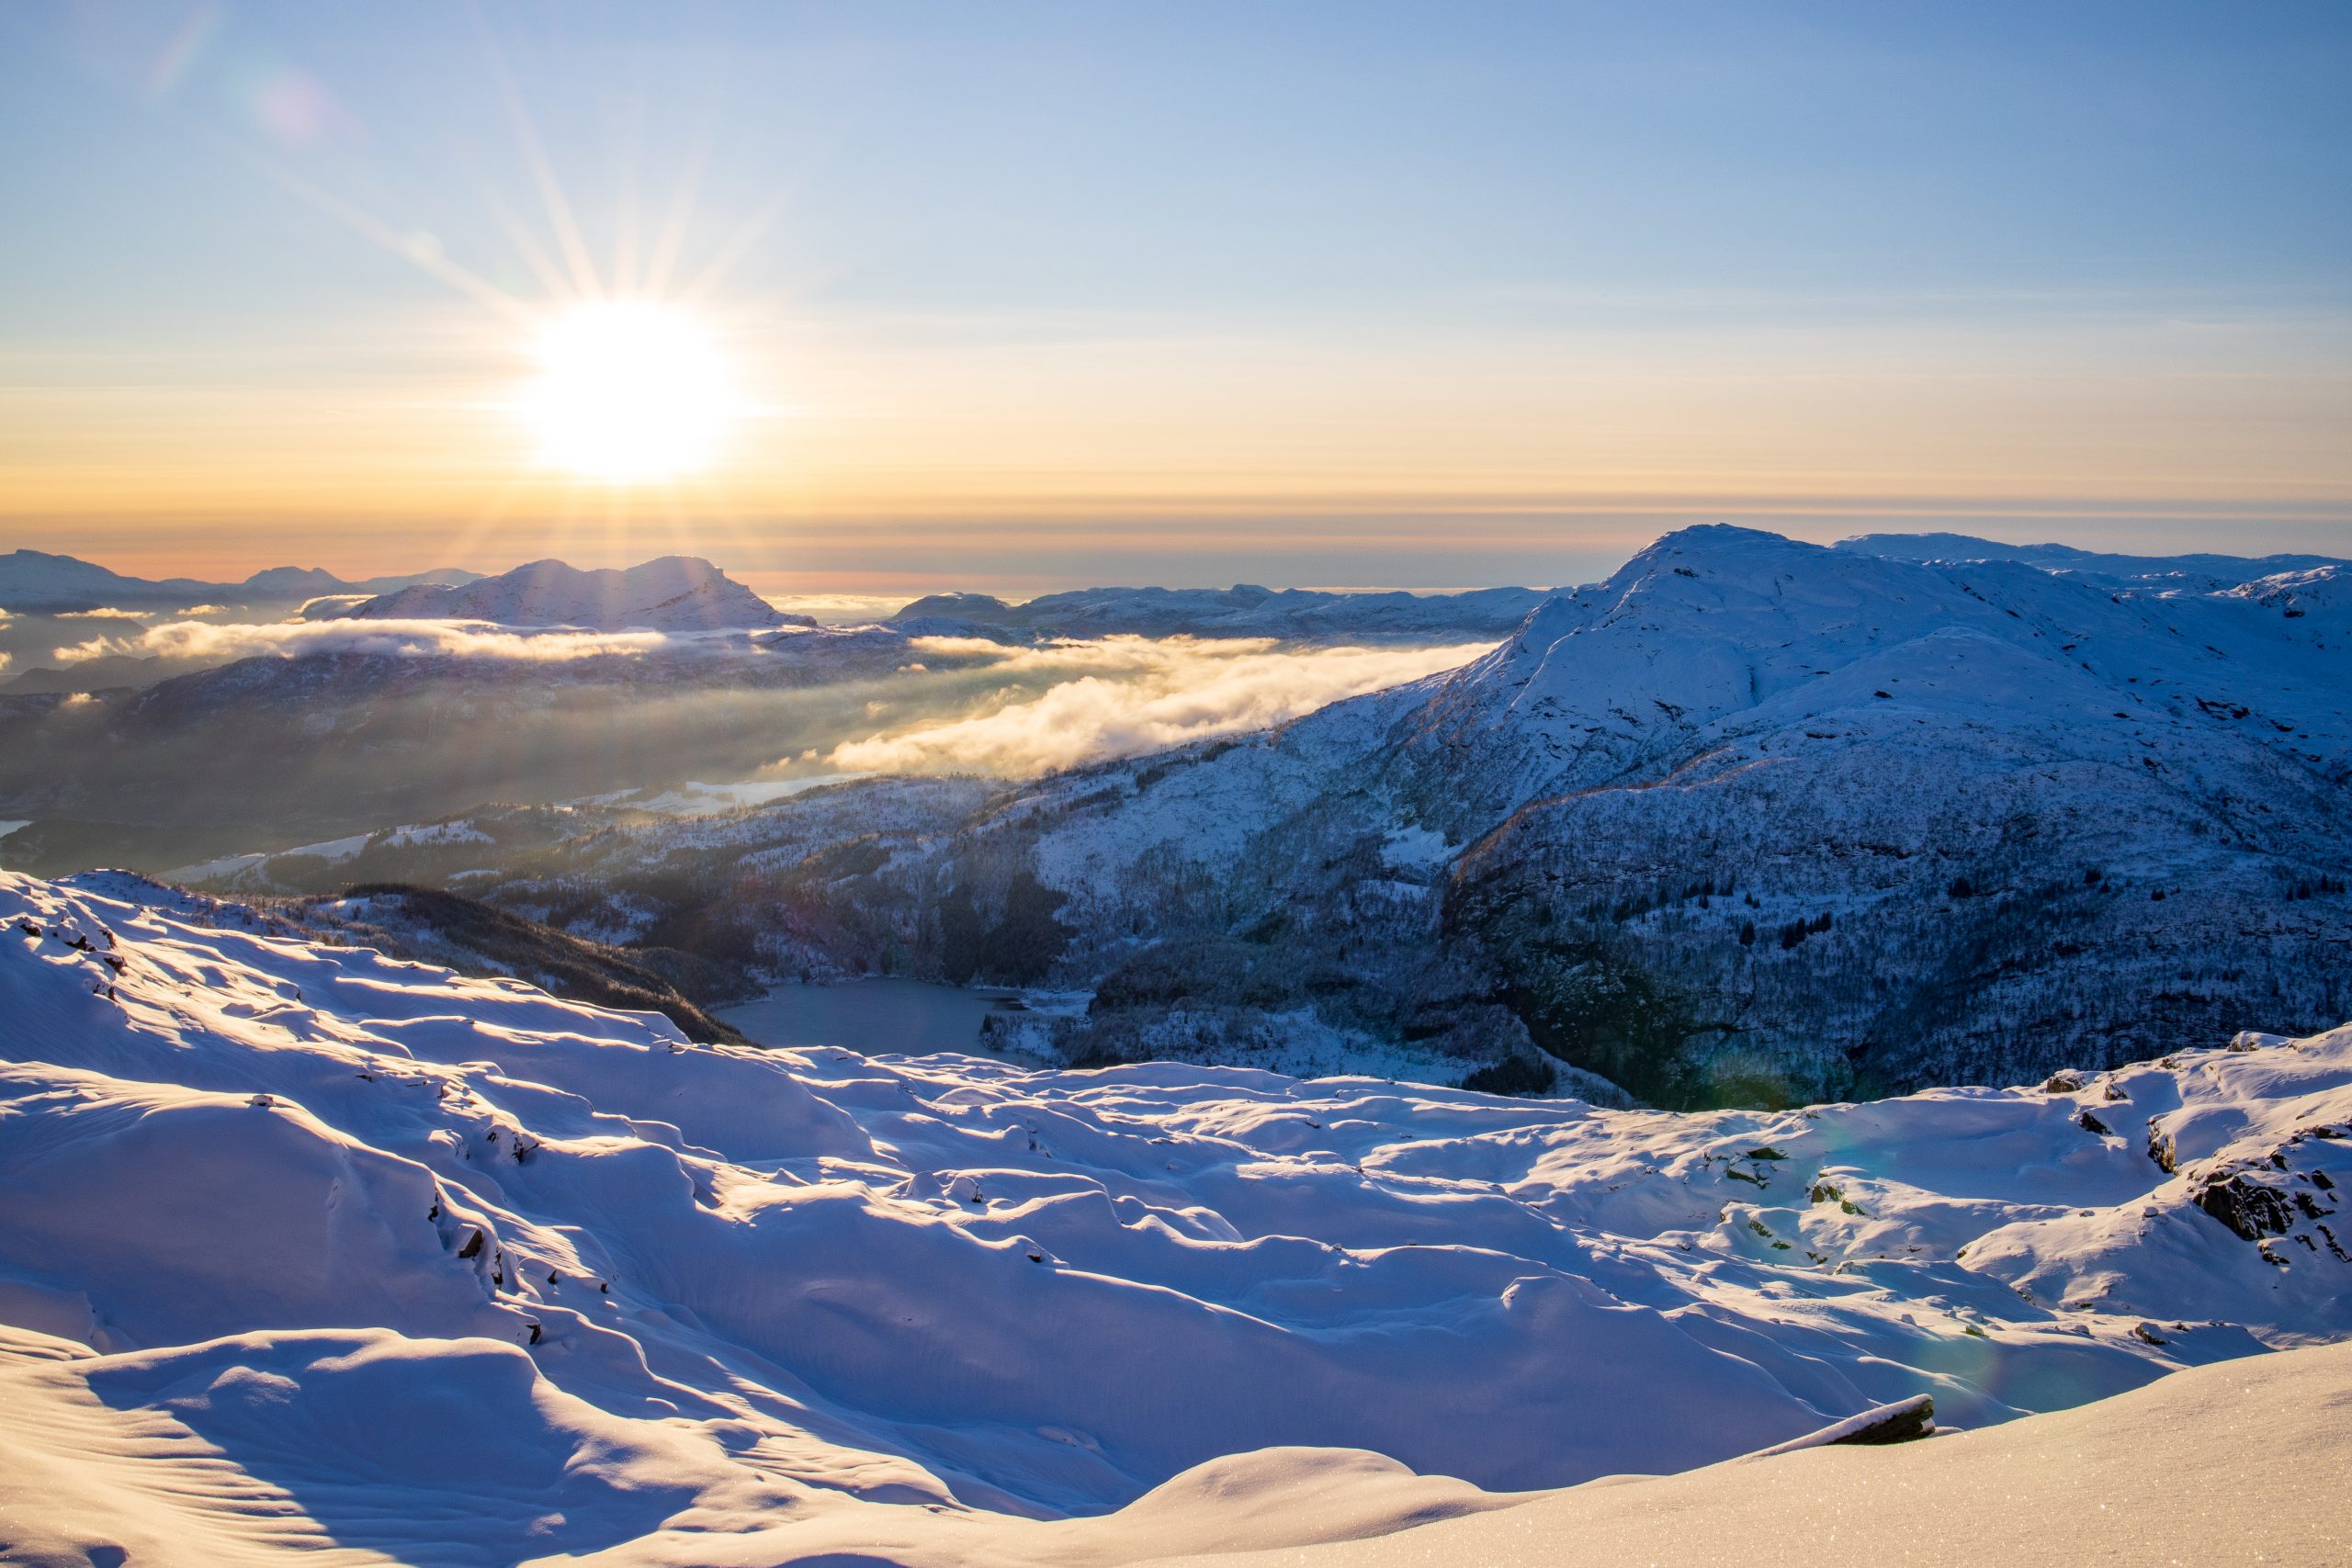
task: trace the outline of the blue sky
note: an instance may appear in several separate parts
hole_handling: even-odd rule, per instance
[[[0,14],[0,543],[40,543],[66,521],[119,556],[189,565],[191,551],[371,565],[461,547],[487,565],[555,542],[585,555],[686,532],[752,569],[845,583],[880,546],[907,571],[1039,586],[1096,576],[1426,583],[1572,575],[1676,521],[1736,514],[1826,537],[1863,526],[1952,526],[2144,546],[2352,548],[2352,8],[2268,5],[577,6],[20,5]],[[671,214],[683,215],[665,290],[696,284],[761,411],[683,501],[592,493],[532,470],[494,394],[520,336],[483,291],[534,310],[578,292],[642,292]]]

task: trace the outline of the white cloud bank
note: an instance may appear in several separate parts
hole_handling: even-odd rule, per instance
[[[673,646],[674,639],[660,632],[523,631],[476,622],[433,620],[379,620],[229,624],[181,621],[151,627],[134,637],[104,637],[55,650],[54,658],[68,665],[107,656],[149,657],[221,662],[252,656],[348,653],[473,657],[555,661],[616,654],[645,653]]]
[[[1487,643],[1413,648],[1340,647],[1278,650],[1272,640],[1114,637],[1036,649],[1007,649],[972,639],[921,638],[916,646],[961,654],[995,652],[1009,672],[1047,677],[1065,670],[1070,676],[1035,696],[1009,700],[988,712],[837,746],[826,760],[836,768],[866,772],[975,771],[1019,776],[1278,725],[1336,701],[1458,667],[1487,650]]]

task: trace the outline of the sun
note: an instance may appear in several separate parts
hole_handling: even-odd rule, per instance
[[[686,311],[656,302],[598,302],[574,307],[546,327],[537,345],[540,375],[525,398],[525,412],[540,437],[543,458],[580,477],[620,485],[679,478],[707,467],[736,410],[721,355],[709,332]]]

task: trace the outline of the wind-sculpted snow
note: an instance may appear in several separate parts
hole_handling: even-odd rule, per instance
[[[227,1461],[181,1483],[164,1464],[41,1517],[124,1539],[191,1513],[184,1561],[235,1562],[307,1541],[426,1562],[492,1562],[628,1546],[627,1562],[786,1562],[857,1548],[884,1562],[1124,1562],[1096,1527],[1019,1522],[1121,1507],[1159,1551],[1287,1545],[1511,1502],[1418,1472],[1503,1490],[1711,1463],[1924,1391],[1945,1421],[1974,1427],[2127,1390],[2173,1368],[2346,1333],[2352,1306],[2335,1195],[2352,1180],[2352,1029],[2301,1042],[2254,1040],[2035,1090],[1945,1090],[1873,1104],[1688,1116],[1171,1064],[1035,1075],[990,1061],[689,1045],[665,1020],[560,1002],[529,987],[206,925],[128,878],[51,884],[0,878],[0,1320],[24,1331],[0,1382],[7,1447],[73,1495],[114,1456],[183,1444]]]

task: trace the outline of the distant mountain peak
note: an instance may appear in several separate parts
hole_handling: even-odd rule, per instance
[[[214,582],[185,578],[149,580],[126,575],[77,558],[21,547],[0,558],[0,606],[37,613],[84,610],[105,607],[174,610],[199,603],[235,606],[261,604],[286,605],[327,593],[383,593],[420,582],[464,582],[480,575],[454,569],[350,581],[319,568],[277,567],[255,571],[240,582]]]
[[[774,628],[794,621],[703,558],[670,555],[624,569],[581,570],[554,558],[527,562],[505,573],[457,586],[421,583],[358,603],[319,606],[320,618],[473,620],[524,626],[569,626],[598,630],[692,631]]]

